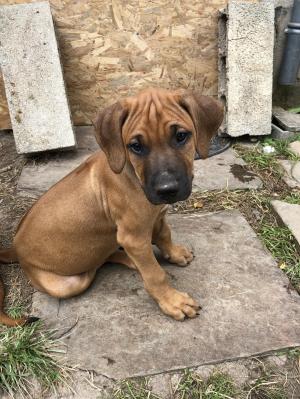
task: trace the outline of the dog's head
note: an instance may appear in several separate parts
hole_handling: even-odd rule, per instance
[[[221,103],[213,99],[191,91],[170,91],[159,89],[148,89],[136,96],[125,99],[99,112],[95,123],[96,133],[96,139],[105,153],[111,168],[115,173],[121,173],[127,161],[131,164],[149,201],[154,204],[172,203],[186,199],[191,193],[193,174],[193,162],[196,150],[204,159],[208,154],[209,144],[211,139],[216,132],[223,119],[223,107]]]

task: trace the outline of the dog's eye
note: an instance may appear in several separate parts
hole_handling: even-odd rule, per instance
[[[180,144],[184,144],[187,140],[189,136],[189,132],[185,131],[177,131],[175,137],[177,143]]]
[[[137,140],[133,140],[132,142],[128,144],[128,148],[133,152],[136,154],[142,154],[144,152],[144,148],[142,144]]]

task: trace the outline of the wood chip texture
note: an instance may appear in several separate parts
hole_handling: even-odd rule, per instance
[[[97,110],[112,103],[121,97],[131,95],[145,87],[154,86],[169,88],[180,88],[199,89],[203,94],[217,95],[217,29],[218,9],[226,7],[227,0],[210,0],[173,1],[155,0],[150,2],[145,0],[108,0],[51,0],[50,3],[59,44],[67,91],[72,113],[73,122],[77,125],[90,124]],[[0,129],[10,128],[10,121],[2,81],[0,78]],[[29,2],[25,0],[0,0],[0,5],[15,4]]]

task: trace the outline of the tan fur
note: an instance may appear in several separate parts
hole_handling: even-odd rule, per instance
[[[103,150],[97,152],[84,163],[59,182],[40,198],[23,219],[14,238],[13,245],[21,266],[33,285],[38,289],[56,297],[65,298],[80,294],[90,285],[98,268],[106,262],[115,261],[136,269],[141,274],[145,288],[165,313],[178,320],[196,316],[198,304],[186,294],[179,292],[170,286],[165,273],[158,263],[153,253],[151,243],[154,242],[169,261],[184,266],[192,260],[193,256],[190,251],[182,246],[173,244],[170,231],[165,219],[166,205],[152,205],[147,199],[141,186],[144,180],[143,160],[130,154],[126,146],[134,132],[143,130],[152,149],[162,154],[167,154],[166,133],[170,124],[176,122],[193,132],[193,138],[181,155],[190,173],[193,174],[193,160],[203,121],[194,121],[195,115],[179,103],[194,94],[150,89],[133,98],[126,99],[99,114],[96,124],[96,136]],[[215,132],[221,121],[218,114],[218,120],[208,134],[204,132],[200,142],[207,147],[210,138]],[[216,114],[221,106],[211,99],[206,113]],[[0,322],[8,324],[6,319],[0,315]],[[119,246],[125,251],[118,251]]]

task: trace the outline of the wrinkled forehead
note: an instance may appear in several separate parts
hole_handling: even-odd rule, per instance
[[[139,130],[146,132],[150,130],[153,131],[164,131],[168,130],[169,126],[173,124],[177,124],[184,128],[192,131],[194,128],[193,123],[188,113],[179,105],[180,93],[178,92],[171,92],[159,89],[153,89],[151,90],[147,90],[134,97],[130,97],[124,100],[123,104],[129,111],[127,119],[123,129],[123,134],[126,135],[133,134]]]

